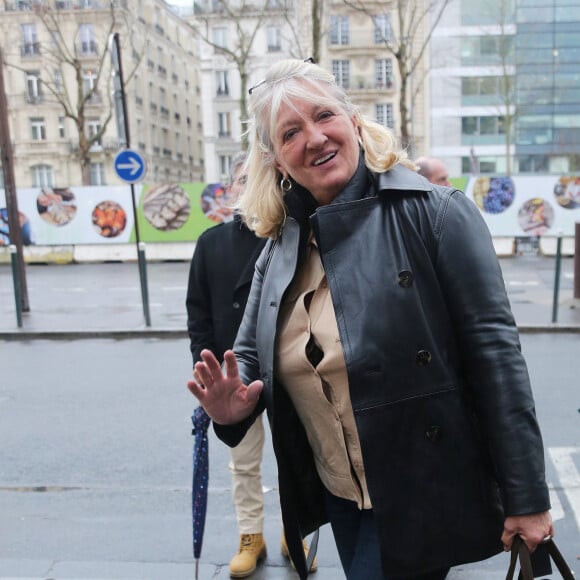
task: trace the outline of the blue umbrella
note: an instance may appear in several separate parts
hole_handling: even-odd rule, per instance
[[[192,416],[193,428],[192,434],[195,438],[193,453],[192,507],[193,539],[193,551],[196,564],[195,571],[195,578],[198,579],[199,565],[199,560],[201,552],[206,515],[208,488],[208,470],[209,464],[207,431],[211,419],[200,405],[194,411]]]

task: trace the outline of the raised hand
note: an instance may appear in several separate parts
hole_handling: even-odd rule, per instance
[[[263,382],[259,380],[251,382],[248,386],[244,385],[240,377],[234,352],[230,350],[224,352],[225,374],[222,370],[220,363],[211,351],[204,349],[201,353],[202,360],[194,364],[194,379],[187,382],[188,389],[199,401],[207,413],[216,423],[225,425],[239,422],[248,417],[256,406],[263,387]]]

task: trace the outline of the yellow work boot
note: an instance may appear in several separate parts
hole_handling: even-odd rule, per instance
[[[256,534],[242,534],[240,537],[240,544],[238,553],[234,556],[230,562],[230,578],[245,578],[251,575],[255,570],[258,562],[265,558],[267,554],[266,545],[262,533]]]
[[[295,568],[294,564],[291,559],[289,553],[288,547],[286,541],[285,535],[283,532],[281,539],[281,552],[284,557],[289,559],[292,567]],[[305,557],[307,560],[309,553],[309,548],[306,540],[302,540]],[[314,573],[317,569],[317,557],[315,557],[312,563],[310,568],[309,573]]]

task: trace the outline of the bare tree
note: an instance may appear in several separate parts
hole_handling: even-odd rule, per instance
[[[45,30],[48,41],[41,44],[42,68],[39,80],[42,89],[61,106],[65,117],[74,122],[79,144],[74,153],[80,164],[83,185],[90,185],[91,149],[100,142],[113,115],[108,38],[113,31],[120,28],[131,29],[127,21],[129,13],[114,0],[109,0],[104,6],[97,26],[94,40],[81,37],[83,25],[70,10],[71,6],[65,2],[52,3],[46,2],[33,4],[35,14]],[[89,127],[87,120],[90,116],[89,108],[98,104],[102,115],[97,126]],[[126,81],[132,77],[142,58],[143,51],[133,50],[134,66]],[[23,70],[20,66],[8,63],[8,65]]]
[[[321,43],[325,33],[323,26],[324,0],[311,0],[310,2],[289,0],[278,0],[284,21],[286,22],[289,33],[288,42],[290,56],[303,59],[311,57],[319,64],[321,55]],[[308,9],[308,13],[300,14],[300,8]]]
[[[273,4],[270,0],[258,0],[258,3],[245,0],[220,0],[212,5],[211,9],[203,10],[196,3],[195,8],[195,18],[192,24],[196,32],[202,40],[229,61],[235,64],[240,78],[240,107],[241,123],[243,124],[248,116],[247,105],[248,83],[251,61],[251,53],[256,34],[271,13]],[[212,26],[215,26],[216,22],[226,20],[233,24],[235,31],[232,48],[215,41],[212,35]],[[248,141],[246,133],[242,126],[242,149],[246,150],[248,146]]]
[[[490,14],[495,15],[499,32],[497,39],[497,49],[501,73],[498,82],[498,94],[501,104],[500,114],[503,118],[504,124],[506,169],[506,174],[509,178],[511,174],[512,159],[511,154],[512,132],[517,114],[514,67],[514,47],[515,32],[514,25],[515,9],[513,0],[500,0],[496,2],[488,2]]]
[[[355,10],[365,14],[375,22],[376,16],[380,14],[393,14],[391,29],[386,34],[377,26],[376,30],[382,34],[385,50],[395,58],[400,80],[400,87],[398,104],[401,123],[401,144],[405,147],[412,145],[412,111],[415,100],[422,87],[424,78],[417,78],[423,69],[421,62],[426,54],[433,32],[440,20],[445,9],[451,0],[391,0],[376,0],[372,2],[365,0],[343,0],[346,5]]]

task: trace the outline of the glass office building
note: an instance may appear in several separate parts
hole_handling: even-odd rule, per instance
[[[446,161],[452,175],[467,174],[559,174],[580,172],[580,23],[580,0],[451,0],[432,39],[430,55],[431,142],[430,153]]]
[[[516,7],[517,30],[515,48],[516,76],[516,100],[517,110],[515,139],[517,166],[520,173],[563,173],[580,172],[580,0],[517,0]]]

